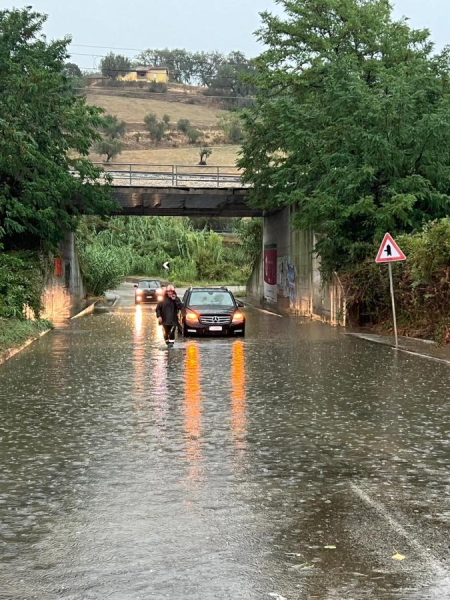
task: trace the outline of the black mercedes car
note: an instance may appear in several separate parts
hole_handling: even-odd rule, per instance
[[[160,280],[142,280],[134,285],[135,289],[135,304],[150,303],[155,303],[159,302],[162,298],[162,294],[163,294]]]
[[[197,335],[216,335],[245,336],[245,316],[241,310],[243,303],[235,299],[233,295],[227,288],[207,287],[191,287],[185,293],[183,299],[183,308],[179,316],[181,328],[184,336]]]

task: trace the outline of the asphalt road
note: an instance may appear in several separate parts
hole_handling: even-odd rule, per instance
[[[248,308],[246,339],[177,339],[174,349],[166,349],[151,306],[134,307],[132,284],[125,284],[118,292],[120,300],[112,311],[88,315],[52,332],[0,367],[0,557],[0,599],[5,600],[129,600],[170,598],[176,600],[366,600],[416,600],[449,598],[449,366],[345,335],[325,325],[275,316]]]

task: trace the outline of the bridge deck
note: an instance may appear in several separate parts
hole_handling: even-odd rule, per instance
[[[248,188],[241,182],[241,173],[236,166],[163,165],[133,163],[94,163],[103,168],[112,179],[112,195],[118,202],[122,210],[117,214],[128,215],[169,216],[210,216],[243,217],[262,216],[262,211],[248,206]]]
[[[262,216],[262,211],[248,206],[247,202],[248,192],[247,188],[194,188],[118,186],[112,187],[112,195],[118,202],[122,209],[118,214],[126,215],[165,216],[210,216],[243,217]]]

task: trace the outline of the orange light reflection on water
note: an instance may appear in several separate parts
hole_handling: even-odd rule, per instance
[[[232,386],[231,401],[231,423],[233,439],[237,447],[242,448],[245,446],[245,440],[247,432],[246,425],[246,382],[244,345],[242,340],[237,340],[233,343],[232,350],[231,379]]]
[[[197,481],[199,477],[200,467],[199,461],[202,457],[201,448],[201,428],[202,404],[200,378],[201,371],[199,349],[196,342],[190,341],[187,345],[185,359],[185,390],[183,406],[184,417],[183,422],[186,440],[186,455],[189,462],[188,476],[190,481]]]

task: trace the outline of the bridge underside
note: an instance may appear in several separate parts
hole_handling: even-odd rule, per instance
[[[228,188],[220,187],[216,188],[148,187],[112,186],[112,195],[122,208],[117,214],[135,216],[206,216],[245,217],[262,216],[262,211],[248,206],[248,190],[244,188]]]

